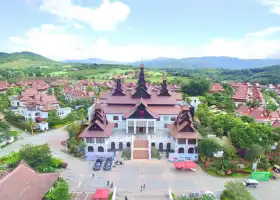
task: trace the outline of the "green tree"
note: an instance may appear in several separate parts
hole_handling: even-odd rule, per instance
[[[198,151],[202,154],[208,157],[213,157],[213,154],[222,149],[222,148],[214,139],[210,139],[207,138],[199,140],[198,147]]]
[[[269,100],[267,105],[266,108],[268,111],[276,111],[277,109],[277,105],[271,100]]]
[[[46,144],[42,145],[36,145],[29,144],[22,146],[19,152],[20,158],[26,161],[31,167],[36,169],[40,167],[47,167],[51,165],[52,160],[52,156],[50,147]]]
[[[93,92],[94,91],[92,86],[88,86],[87,88],[87,92]]]
[[[234,182],[229,182],[225,184],[225,189],[222,193],[220,199],[223,200],[254,200],[254,199],[250,193],[245,187],[242,183]]]
[[[250,116],[244,115],[242,117],[241,115],[241,120],[246,123],[253,123],[254,122],[254,118]]]
[[[209,81],[205,79],[201,79],[197,78],[198,79],[192,79],[188,84],[184,84],[181,89],[182,92],[185,93],[186,93],[191,96],[201,96],[208,92],[210,88],[210,81]]]
[[[67,183],[64,179],[60,178],[59,178],[54,185],[53,190],[49,191],[46,196],[46,199],[49,200],[70,200],[71,196],[69,191],[69,187]]]
[[[30,120],[27,121],[27,123],[30,129],[32,135],[34,135],[34,130],[36,123],[34,121],[30,119]]]
[[[9,108],[11,106],[10,101],[7,95],[3,94],[0,94],[0,103],[1,101],[0,106],[0,111],[2,111],[2,112]]]
[[[57,110],[52,110],[54,111],[50,111],[48,114],[48,117],[46,121],[48,122],[50,127],[53,127],[54,126],[62,123],[62,121],[58,115],[56,111]]]
[[[245,155],[245,158],[249,161],[256,162],[258,158],[259,160],[260,156],[264,154],[264,148],[261,146],[257,144],[252,144],[248,149]]]

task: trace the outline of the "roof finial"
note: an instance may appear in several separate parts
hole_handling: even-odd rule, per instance
[[[144,68],[143,59],[143,57],[141,57],[141,61],[140,68]]]

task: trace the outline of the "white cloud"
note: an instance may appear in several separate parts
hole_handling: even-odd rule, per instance
[[[280,0],[259,0],[260,3],[264,5],[269,6],[271,8],[271,12],[276,14],[280,15]]]
[[[253,36],[262,37],[272,34],[279,32],[280,32],[280,27],[271,27],[267,28],[261,31],[249,33],[245,35],[249,37]]]
[[[89,24],[94,30],[103,31],[110,31],[115,30],[116,25],[121,22],[125,21],[130,12],[130,8],[125,4],[119,1],[115,1],[111,3],[109,0],[104,0],[100,7],[93,9],[94,8],[82,7],[83,6],[73,4],[73,0],[44,0],[40,6],[40,10],[45,11],[57,16],[62,19],[69,20],[73,20],[78,21]]]
[[[264,58],[273,56],[280,51],[280,40],[270,40],[263,37],[246,37],[239,39],[219,38],[213,39],[210,43],[201,45],[189,46],[175,46],[144,44],[117,45],[111,45],[109,41],[103,38],[95,38],[95,40],[90,39],[81,35],[75,35],[67,32],[67,27],[60,27],[49,24],[45,24],[38,28],[31,29],[24,34],[24,36],[14,37],[10,37],[11,47],[13,51],[28,51],[35,52],[50,58],[59,60],[74,59],[83,59],[91,57],[117,61],[136,61],[142,58],[147,59],[162,57],[180,58],[187,57],[210,56],[226,56],[244,58]]]

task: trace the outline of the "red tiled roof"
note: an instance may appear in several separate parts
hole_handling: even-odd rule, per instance
[[[11,172],[7,174],[7,175],[0,179],[0,199],[7,200],[15,200],[19,199],[26,200],[38,200],[42,199],[45,195],[51,188],[59,176],[57,173],[53,173],[39,174],[29,167],[25,162],[21,161],[19,165]]]
[[[94,92],[89,92],[81,89],[76,86],[74,87],[65,87],[64,90],[65,94],[74,98],[79,98],[83,99],[81,98],[86,99],[91,98],[95,96]]]
[[[275,120],[272,125],[273,129],[274,128],[280,127],[280,120]]]
[[[248,98],[248,89],[249,89],[247,85],[241,85],[243,86],[239,86],[237,89],[237,90],[232,97],[232,99],[236,101],[237,99],[237,101],[240,100],[247,100]]]
[[[224,90],[223,86],[219,83],[214,83],[211,87],[210,92],[212,93],[216,92],[220,92],[224,91]]]
[[[149,106],[152,105],[176,105],[177,103],[175,96],[176,95],[168,96],[159,96],[158,97],[157,92],[150,92],[151,96],[151,98],[149,99],[145,99],[145,101]],[[136,99],[133,99],[130,94],[126,94],[125,96],[113,96],[112,97],[111,92],[107,92],[106,102],[110,105],[111,104],[122,104],[122,105],[126,104],[135,105],[135,103]]]
[[[7,82],[3,81],[1,81],[0,84],[0,91],[3,91],[8,89],[9,85]]]

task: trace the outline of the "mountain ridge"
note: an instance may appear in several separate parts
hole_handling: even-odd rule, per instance
[[[149,67],[158,68],[182,68],[189,69],[212,68],[236,69],[244,69],[257,68],[261,67],[279,65],[280,63],[280,59],[242,59],[234,57],[218,56],[206,56],[202,57],[197,57],[181,58],[181,59],[162,57],[154,59],[134,62],[124,62],[106,61],[101,59],[95,58],[91,58],[84,60],[69,60],[65,63],[86,63],[90,64],[94,63],[99,64],[123,64],[135,66],[139,66],[143,62],[145,66]]]

